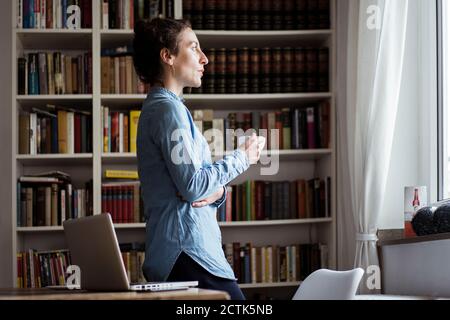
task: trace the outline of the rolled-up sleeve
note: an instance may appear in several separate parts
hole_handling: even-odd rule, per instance
[[[190,124],[186,109],[184,105],[169,101],[164,103],[159,114],[158,119],[154,125],[153,141],[159,147],[171,177],[179,192],[186,201],[193,202],[203,199],[215,192],[220,188],[224,186],[248,169],[250,164],[246,155],[242,150],[236,150],[229,155],[220,160],[206,166],[202,166],[201,146],[192,137]],[[225,201],[226,197],[225,192],[222,201],[219,205]]]

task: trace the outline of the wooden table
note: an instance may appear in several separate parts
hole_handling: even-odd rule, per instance
[[[229,293],[223,291],[209,290],[194,288],[190,288],[186,290],[182,290],[155,292],[91,292],[80,290],[60,290],[41,288],[43,289],[0,289],[0,300],[230,300]]]

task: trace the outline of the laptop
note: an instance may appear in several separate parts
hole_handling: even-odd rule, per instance
[[[97,215],[64,221],[63,226],[66,240],[71,256],[72,264],[80,267],[80,289],[86,290],[107,291],[156,291],[181,290],[198,286],[198,281],[164,282],[134,283],[129,282],[110,213]]]

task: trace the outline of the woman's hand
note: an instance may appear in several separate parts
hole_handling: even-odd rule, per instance
[[[259,148],[258,143],[258,139],[257,135],[254,133],[249,137],[245,139],[245,143],[239,146],[239,149],[246,153],[248,159],[250,164],[252,165],[256,164],[259,160],[260,159],[261,151]]]
[[[213,203],[222,198],[222,197],[224,193],[224,189],[222,186],[219,190],[210,196],[202,200],[196,201],[192,203],[192,207],[197,208],[199,208],[207,206]]]

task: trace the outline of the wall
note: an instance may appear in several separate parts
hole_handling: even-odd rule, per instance
[[[11,27],[12,23],[11,12],[11,1],[0,1],[0,51],[2,54],[0,61],[0,108],[1,112],[0,121],[0,144],[1,148],[0,157],[0,168],[1,172],[0,187],[0,287],[11,287],[12,268],[11,255],[12,243],[11,216],[11,201],[12,197],[11,182],[12,177],[11,174],[12,155],[11,134],[12,129],[11,124],[11,53]]]
[[[382,246],[383,275],[383,289],[385,294],[417,296],[442,297],[450,297],[450,270],[444,266],[450,265],[450,239],[412,243]]]

